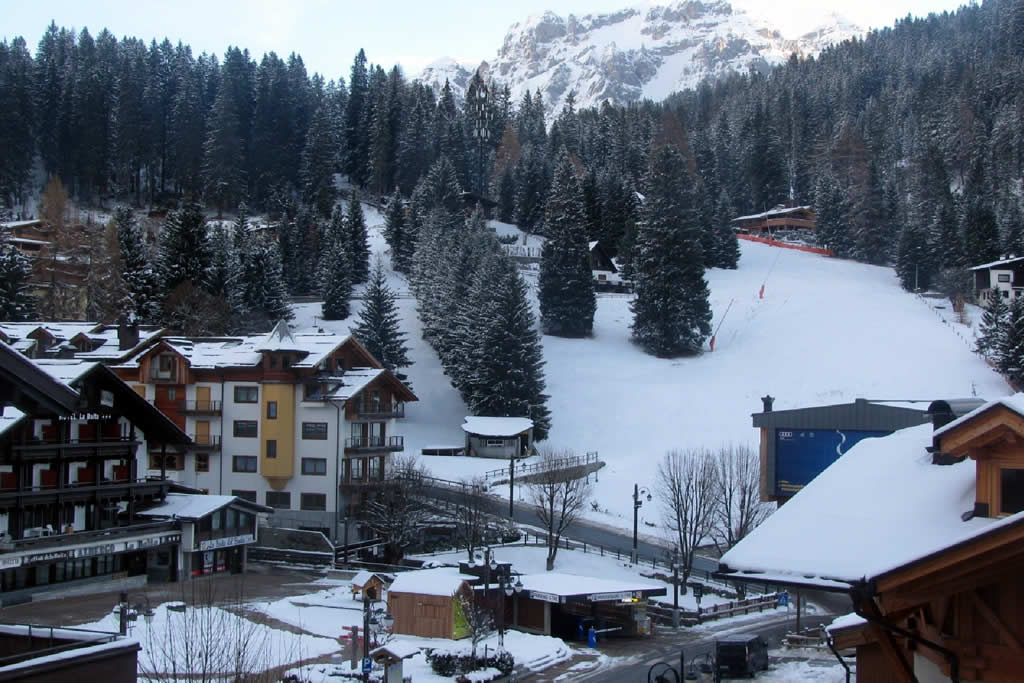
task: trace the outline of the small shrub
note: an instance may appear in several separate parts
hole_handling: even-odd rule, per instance
[[[426,658],[433,672],[440,676],[451,677],[461,673],[467,673],[485,668],[496,668],[504,675],[508,675],[514,669],[514,659],[512,655],[506,652],[494,653],[486,657],[478,656],[474,658],[468,654],[464,654],[426,650]]]

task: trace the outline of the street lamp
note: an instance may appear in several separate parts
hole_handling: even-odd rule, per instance
[[[518,577],[516,583],[511,583],[511,576],[507,576],[508,580],[507,584],[505,574],[503,574],[499,577],[501,585],[501,589],[505,597],[510,597],[517,596],[523,591],[523,585],[521,581]],[[499,646],[503,648],[504,644],[503,640],[504,636],[504,598],[502,598],[502,607],[500,611],[499,630]]]
[[[643,504],[643,498],[645,495],[648,502],[652,500],[651,492],[645,487],[639,487],[638,484],[634,484],[633,501],[633,544],[631,560],[633,564],[637,564],[638,552],[638,510]]]

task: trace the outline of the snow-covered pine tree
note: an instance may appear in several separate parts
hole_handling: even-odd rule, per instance
[[[850,256],[852,240],[848,223],[848,203],[835,177],[829,169],[822,169],[816,182],[813,204],[816,216],[816,231],[823,245],[830,249],[838,256]]]
[[[225,208],[235,205],[244,191],[243,154],[243,145],[238,136],[239,119],[231,88],[222,86],[218,91],[208,118],[208,130],[203,148],[203,158],[202,177],[205,195],[217,206],[219,216]]]
[[[982,317],[978,337],[976,343],[976,350],[987,357],[998,367],[1002,364],[1000,357],[1002,350],[1009,317],[1009,308],[1000,293],[996,290],[994,299],[990,301]]]
[[[644,185],[644,201],[640,211],[634,267],[635,297],[631,307],[634,317],[632,326],[633,338],[648,352],[662,358],[699,353],[704,341],[711,333],[711,310],[700,245],[700,231],[695,215],[692,181],[682,156],[676,148],[666,145],[655,151]]]
[[[596,304],[581,193],[574,166],[564,148],[556,167],[553,184],[547,199],[544,231],[547,238],[543,247],[538,281],[541,329],[546,334],[570,337],[582,337],[591,335]]]
[[[320,258],[316,275],[316,282],[317,290],[321,296],[325,296],[325,290],[330,279],[332,270],[336,268],[337,264],[334,257],[339,250],[348,259],[347,246],[348,235],[345,228],[345,209],[339,205],[335,205],[330,220],[325,227],[322,239],[323,251]],[[344,262],[346,277],[351,280],[349,273],[349,263]]]
[[[353,333],[385,368],[393,371],[409,366],[408,350],[405,344],[405,334],[400,331],[400,320],[397,310],[394,293],[387,283],[382,260],[378,258],[375,263],[363,299],[363,305],[357,320],[357,326]]]
[[[411,266],[411,261],[413,250],[410,241],[410,234],[407,228],[406,207],[399,190],[396,188],[389,200],[385,214],[385,237],[390,247],[392,268],[397,272],[408,273]]]
[[[35,302],[29,290],[29,281],[32,273],[31,262],[9,240],[5,232],[0,234],[0,320],[14,322],[31,320],[35,315],[36,309]]]
[[[347,234],[346,251],[350,264],[349,271],[352,283],[356,284],[366,282],[369,274],[370,251],[367,228],[361,205],[358,199],[357,193],[353,191],[345,218],[345,230]]]
[[[160,235],[159,264],[163,288],[165,292],[169,292],[183,282],[190,280],[197,285],[205,281],[210,261],[209,241],[205,216],[199,203],[190,202],[180,209],[169,214]]]
[[[341,320],[349,317],[352,286],[350,275],[350,259],[346,249],[344,239],[336,238],[328,242],[327,250],[320,261],[324,263],[323,278],[321,285],[321,293],[324,299],[322,306],[322,317],[326,320]]]
[[[225,332],[231,333],[238,328],[245,315],[241,263],[234,245],[234,236],[235,226],[217,226],[210,231],[211,262],[204,288],[210,295],[220,300],[230,312],[230,320],[221,322]]]
[[[1019,386],[1024,379],[1024,298],[1016,297],[1009,306],[1009,312],[1005,328],[1005,332],[1000,341],[998,369],[1010,380],[1015,384]]]
[[[471,296],[478,310],[477,332],[470,357],[467,362],[470,374],[464,397],[474,415],[522,417],[530,417],[534,422],[534,438],[539,441],[546,439],[551,427],[550,412],[546,405],[548,397],[544,392],[543,353],[533,314],[528,301],[525,284],[508,259],[496,255],[487,260],[477,272]]]
[[[291,320],[294,316],[288,305],[287,292],[280,251],[277,242],[269,239],[254,238],[245,252],[243,260],[243,280],[245,284],[244,300],[248,311],[246,325],[247,331],[254,332],[268,329],[279,320]]]
[[[329,104],[325,101],[317,109],[307,133],[299,170],[303,193],[307,202],[314,206],[320,217],[325,218],[330,216],[335,196],[334,174],[338,150],[329,113]]]
[[[156,322],[160,318],[163,293],[160,288],[159,275],[151,260],[149,249],[145,243],[142,232],[130,207],[121,206],[115,209],[113,217],[117,232],[120,260],[120,272],[128,297],[126,304],[128,308],[124,312],[139,322],[148,323]]]

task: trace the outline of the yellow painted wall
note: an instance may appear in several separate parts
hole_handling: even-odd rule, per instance
[[[295,455],[294,450],[295,436],[295,385],[263,383],[261,387],[262,399],[260,422],[260,453],[261,457],[260,472],[272,487],[276,489],[283,488],[285,484],[295,473]],[[266,458],[266,441],[276,438],[277,444],[277,458]],[[277,401],[277,419],[267,419],[267,404],[271,401]]]

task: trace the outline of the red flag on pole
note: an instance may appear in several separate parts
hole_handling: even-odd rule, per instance
[[[759,294],[759,298],[762,299],[764,298],[764,292],[765,286],[763,283],[760,288]]]
[[[714,351],[715,343],[715,336],[713,335],[710,339],[710,351],[712,352]]]

